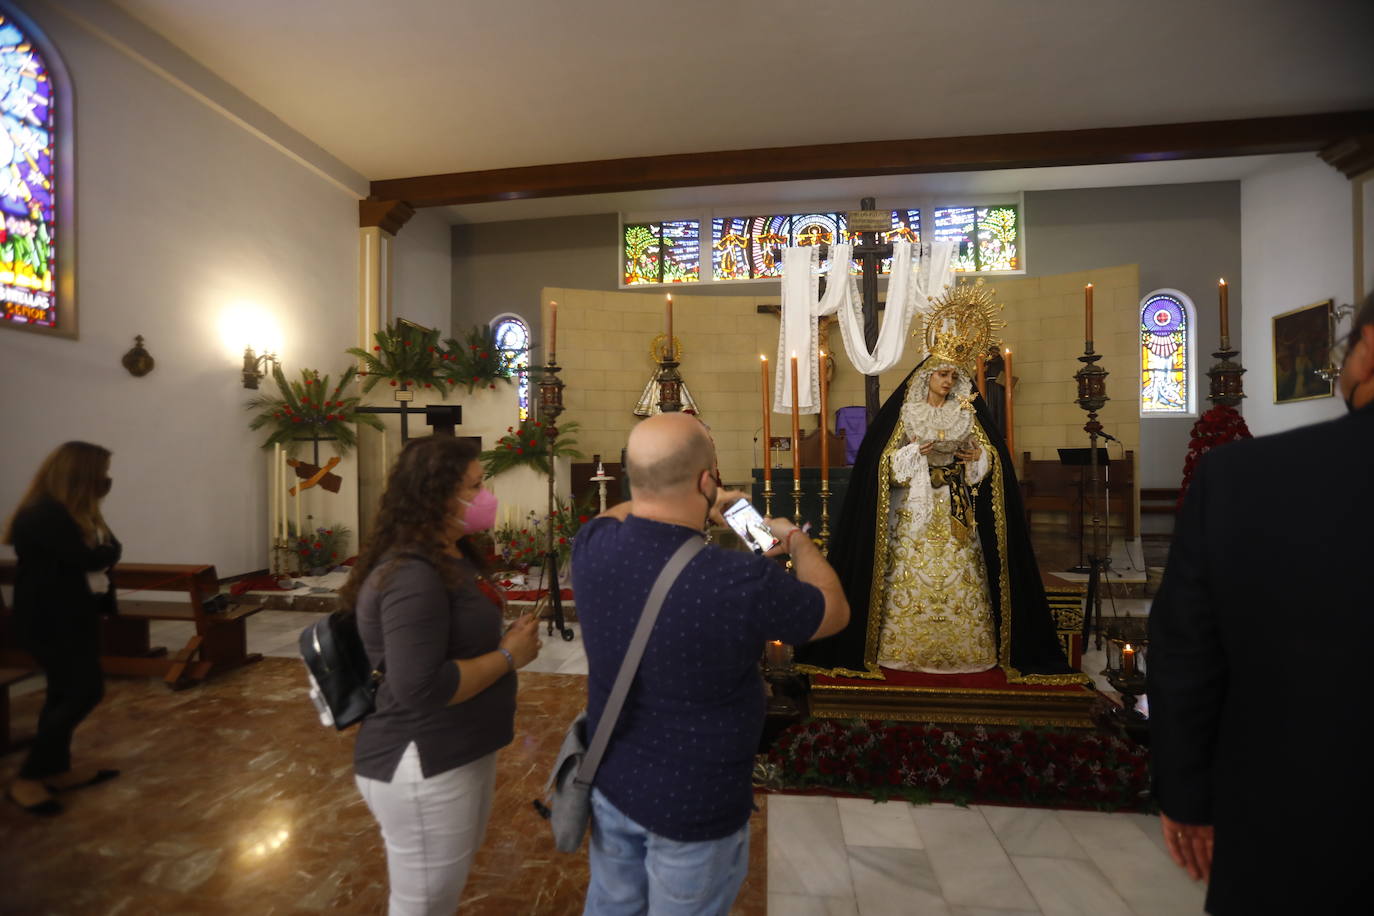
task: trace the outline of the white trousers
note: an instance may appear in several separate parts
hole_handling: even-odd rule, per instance
[[[389,883],[389,916],[451,916],[456,910],[475,854],[483,839],[493,799],[497,756],[495,752],[455,769],[424,779],[416,745],[412,742],[407,748],[390,783],[354,775],[359,790],[381,829],[387,852]]]

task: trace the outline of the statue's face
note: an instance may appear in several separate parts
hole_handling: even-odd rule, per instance
[[[941,398],[947,398],[958,380],[958,369],[951,367],[935,370],[930,376],[928,386],[930,393]]]

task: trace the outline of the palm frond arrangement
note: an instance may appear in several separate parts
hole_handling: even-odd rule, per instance
[[[576,440],[570,434],[578,430],[577,422],[566,422],[558,425],[556,436],[550,437],[550,426],[538,420],[529,419],[521,422],[518,427],[508,427],[507,435],[501,438],[493,449],[482,452],[480,457],[488,477],[494,476],[516,467],[527,466],[545,474],[551,473],[549,461],[552,441],[552,455],[556,457],[585,457],[575,448]]]
[[[387,380],[393,388],[403,384],[413,389],[439,388],[442,392],[447,384],[446,375],[440,368],[443,363],[438,331],[407,323],[396,322],[374,333],[374,344],[370,352],[359,347],[348,348],[347,352],[363,361],[358,375],[363,378],[363,392],[370,392],[379,381]]]
[[[507,352],[498,349],[494,329],[487,325],[478,325],[469,330],[462,341],[452,337],[445,341],[446,350],[440,355],[440,372],[451,387],[465,386],[470,394],[478,387],[495,389],[497,380],[503,380],[510,385],[513,372]]]
[[[356,412],[360,399],[356,396],[343,393],[358,373],[352,366],[343,373],[337,385],[330,387],[330,376],[321,377],[317,370],[302,368],[300,381],[288,381],[279,364],[273,367],[272,376],[280,393],[276,396],[261,395],[250,400],[245,407],[258,412],[249,425],[253,431],[267,427],[271,433],[263,443],[264,449],[280,443],[290,452],[311,439],[333,440],[335,450],[342,456],[357,444],[356,424],[361,423],[379,430],[383,428],[381,420],[374,415]]]

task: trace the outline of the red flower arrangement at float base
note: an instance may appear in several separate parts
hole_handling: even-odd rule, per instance
[[[1242,416],[1234,407],[1219,403],[1201,415],[1192,428],[1189,449],[1183,469],[1183,477],[1176,509],[1181,512],[1184,499],[1198,463],[1207,452],[1217,447],[1236,440],[1253,438]]]
[[[1148,807],[1148,751],[1118,737],[1087,732],[855,720],[812,719],[788,727],[755,765],[756,781],[769,789],[829,788],[879,798],[902,797],[919,804],[939,799],[963,804],[974,801],[1111,809]]]

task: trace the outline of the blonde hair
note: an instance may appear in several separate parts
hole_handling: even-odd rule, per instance
[[[104,483],[108,476],[111,452],[102,446],[80,441],[71,441],[62,444],[47,456],[40,466],[20,503],[6,525],[3,544],[12,544],[14,518],[22,511],[45,499],[55,500],[66,509],[83,533],[88,543],[94,545],[107,530],[100,508],[100,501],[104,494]]]

